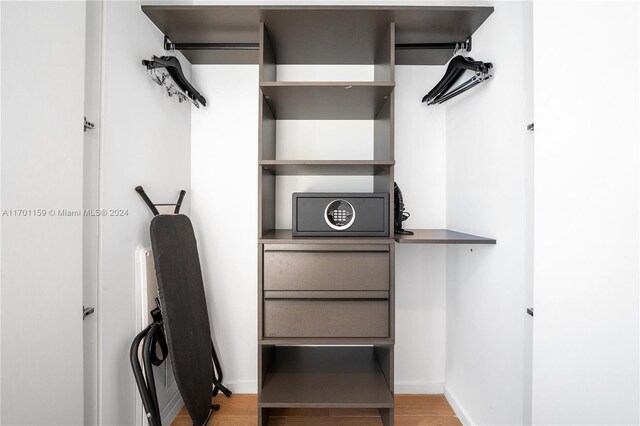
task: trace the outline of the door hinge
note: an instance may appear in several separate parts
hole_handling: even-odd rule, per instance
[[[527,125],[527,130],[530,131],[534,131],[534,123],[530,123],[532,124]]]
[[[94,129],[95,127],[94,123],[89,122],[85,115],[84,120],[84,131],[86,132],[87,129]]]
[[[93,307],[85,307],[83,304],[83,320],[88,316],[94,313],[95,312],[95,308]]]
[[[533,308],[527,308],[526,310],[527,314],[531,316],[532,318],[534,315],[534,313]]]

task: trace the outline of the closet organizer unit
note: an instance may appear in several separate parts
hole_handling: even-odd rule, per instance
[[[267,425],[272,408],[337,408],[378,409],[383,425],[392,425],[394,408],[394,269],[395,243],[496,243],[492,240],[445,230],[416,230],[415,236],[390,237],[293,237],[290,229],[276,229],[276,175],[373,175],[373,191],[389,193],[393,200],[394,168],[394,93],[396,64],[444,65],[452,55],[452,43],[466,41],[493,11],[490,7],[399,7],[143,6],[143,11],[193,64],[228,63],[257,63],[259,67],[259,155],[258,384],[259,425]],[[373,120],[373,160],[277,160],[276,120]],[[374,66],[374,81],[332,82],[293,82],[277,80],[277,64],[366,64]],[[389,229],[393,230],[393,203],[389,203]]]

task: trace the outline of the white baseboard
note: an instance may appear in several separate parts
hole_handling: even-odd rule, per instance
[[[175,394],[167,404],[163,410],[161,414],[161,420],[162,424],[170,425],[174,420],[184,404],[179,392],[176,392]]]
[[[444,389],[444,384],[437,382],[395,382],[394,387],[394,394],[442,394]]]
[[[231,381],[223,380],[223,384],[230,390],[234,393],[241,394],[257,394],[257,382],[253,381]]]
[[[444,386],[444,395],[449,404],[452,408],[463,425],[468,426],[478,424],[472,420],[468,413],[461,405],[454,395],[448,387]]]

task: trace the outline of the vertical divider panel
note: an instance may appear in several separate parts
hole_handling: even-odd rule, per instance
[[[394,131],[395,97],[393,91],[389,96],[382,108],[377,114],[374,120],[374,160],[394,160]],[[375,69],[374,73],[376,80],[386,78],[395,82],[395,24],[391,23],[386,37],[380,45],[380,50],[376,56]],[[374,192],[389,192],[389,221],[390,237],[393,237],[394,209],[393,203],[394,175],[394,166],[389,169],[374,176]]]
[[[261,426],[268,426],[269,422],[270,413],[270,409],[268,408],[259,408],[258,411],[259,412],[258,417],[258,425]]]
[[[374,72],[374,81],[394,81],[395,49],[395,24],[391,23],[388,30],[380,40],[378,50],[375,55]]]
[[[275,176],[258,165],[259,171],[258,199],[259,217],[259,238],[275,229]],[[275,117],[260,88],[259,89],[259,127],[258,144],[259,160],[276,159],[276,126]],[[267,31],[263,22],[261,22],[259,31],[260,35],[259,46],[259,83],[263,81],[273,81],[277,80],[276,56]],[[267,372],[274,352],[274,346],[263,346],[258,341],[258,401],[259,403]],[[263,339],[263,262],[264,248],[263,244],[258,244],[258,340]],[[270,409],[263,408],[258,404],[258,423],[262,426],[268,426]]]
[[[394,394],[394,346],[374,346],[374,352],[380,364],[382,371],[392,394]],[[379,409],[379,413],[382,421],[383,426],[392,426],[394,423],[394,408],[388,408],[384,409]]]
[[[264,273],[264,244],[258,244],[258,314],[258,340],[260,341],[263,337],[263,322],[264,300],[263,295],[264,283],[263,279]],[[262,389],[262,381],[263,377],[259,368],[258,373],[258,389]],[[258,357],[259,361],[258,362],[259,367],[261,366],[261,354],[259,350]]]
[[[260,92],[260,100],[259,111],[260,115],[259,140],[259,160],[276,160],[276,123],[275,118],[267,101],[264,96]]]
[[[259,63],[259,74],[260,82],[267,81],[277,81],[277,68],[276,53],[269,36],[268,31],[264,23],[260,22],[260,40]]]
[[[259,180],[259,238],[275,229],[275,176],[260,167],[258,176]],[[259,92],[259,150],[259,160],[274,160],[276,155],[276,125],[275,118],[262,92],[258,88]],[[272,45],[265,25],[261,21],[260,25],[259,58],[259,81],[273,81],[277,79],[277,74],[275,50]]]
[[[391,93],[381,109],[377,114],[374,120],[374,143],[373,148],[374,160],[393,160],[393,154],[392,143],[393,135],[391,131],[392,127],[391,117],[392,113],[393,93]]]
[[[394,160],[394,125],[395,103],[394,92],[392,92],[380,111],[376,115],[374,122],[374,160]],[[381,43],[375,62],[374,77],[376,81],[386,80],[395,82],[395,24],[391,23],[386,37]],[[389,227],[390,237],[393,238],[394,226],[394,166],[374,176],[374,192],[389,192]],[[375,346],[374,350],[390,390],[394,394],[394,346],[390,346]],[[395,244],[390,244],[389,293],[389,336],[395,343]],[[379,410],[383,426],[390,426],[394,424],[394,408]]]
[[[395,343],[395,241],[390,245],[389,256],[390,260],[389,271],[389,316],[390,314],[389,323],[389,335],[392,341]],[[391,228],[390,231],[391,236],[393,237],[393,228]],[[391,383],[391,389],[393,392],[393,383]],[[390,204],[394,204],[391,201]]]

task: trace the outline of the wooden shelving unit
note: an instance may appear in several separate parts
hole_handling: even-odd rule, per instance
[[[371,28],[348,41],[335,42],[333,51],[328,43],[337,35],[321,30],[326,38],[310,38],[305,48],[291,41],[295,31],[309,31],[298,22],[289,27],[277,22],[274,28],[264,22],[260,26],[259,74],[260,78],[259,151],[259,254],[259,424],[268,425],[269,409],[278,407],[378,408],[384,425],[393,425],[393,347],[395,339],[394,308],[394,264],[395,240],[391,237],[331,237],[293,238],[291,229],[275,229],[276,175],[372,176],[374,191],[392,194],[395,161],[393,145],[394,97],[394,24],[389,22],[370,33]],[[372,159],[336,160],[282,160],[277,158],[277,120],[371,120],[374,128]],[[374,67],[374,81],[334,82],[290,82],[277,80],[277,64],[291,62],[346,63],[348,58],[365,59]],[[344,15],[311,10],[311,15],[294,13],[303,22],[312,23],[330,16],[342,22]],[[393,205],[389,205],[388,217],[391,230]]]
[[[393,200],[394,182],[395,65],[442,65],[451,57],[451,50],[434,49],[408,50],[406,44],[465,42],[493,11],[493,7],[351,6],[142,6],[142,10],[193,64],[259,64],[258,214],[258,384],[259,426],[268,426],[270,408],[295,407],[336,408],[378,408],[384,426],[394,425],[395,244],[495,244],[495,240],[448,230],[415,230],[414,236],[293,238],[291,229],[276,229],[276,176],[372,176],[374,192],[388,193]],[[277,157],[277,120],[369,120],[373,122],[372,158],[347,160],[283,160]],[[373,66],[373,81],[278,81],[278,66],[282,64],[364,64]],[[393,230],[393,203],[389,203],[389,230]]]

